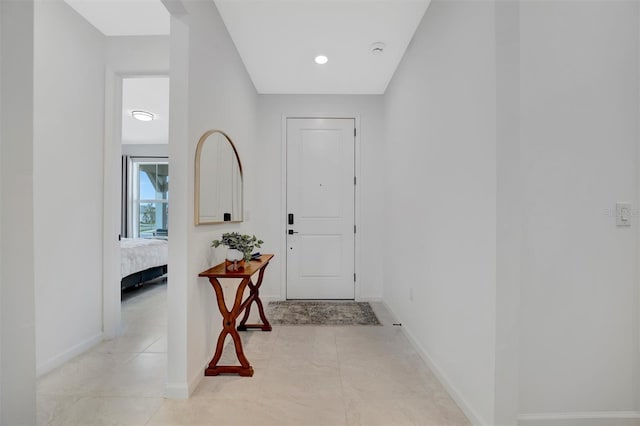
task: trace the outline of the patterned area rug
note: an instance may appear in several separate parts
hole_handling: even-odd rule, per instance
[[[267,317],[272,324],[289,325],[326,325],[330,326],[341,325],[381,325],[368,302],[310,301],[273,301],[268,304],[268,312]]]

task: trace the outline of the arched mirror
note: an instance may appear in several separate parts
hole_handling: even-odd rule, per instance
[[[241,222],[243,209],[243,195],[242,166],[236,149],[230,137],[225,133],[219,130],[209,130],[203,134],[197,145],[195,163],[195,224],[199,225],[226,222]]]

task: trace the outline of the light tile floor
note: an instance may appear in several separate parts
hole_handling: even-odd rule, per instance
[[[245,352],[255,371],[252,378],[232,376],[205,377],[191,398],[185,401],[163,399],[166,363],[166,283],[148,287],[123,301],[122,312],[125,331],[120,338],[103,343],[38,380],[38,423],[56,425],[295,425],[469,425],[468,421],[415,351],[400,330],[392,325],[393,319],[381,304],[371,303],[383,326],[324,327],[300,326],[275,326],[272,332],[253,331],[241,333]],[[222,360],[231,364],[234,359],[234,351],[227,346]]]

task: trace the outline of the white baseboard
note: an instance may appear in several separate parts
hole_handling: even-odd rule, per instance
[[[165,387],[165,397],[169,399],[188,399],[198,386],[204,376],[204,368],[197,373],[190,379],[188,383],[167,383]]]
[[[181,400],[188,399],[190,394],[189,392],[189,388],[188,384],[184,383],[167,383],[165,386],[165,390],[164,394],[165,398],[170,399],[176,399]]]
[[[382,303],[383,301],[383,299],[379,297],[359,297],[355,299],[358,302],[365,302]]]
[[[270,295],[266,296],[261,294],[260,298],[266,306],[270,301],[285,301],[287,297],[283,297],[279,295]],[[361,302],[378,302],[382,303],[383,299],[379,297],[359,297],[354,300]]]
[[[433,360],[405,325],[400,328],[423,360],[431,370],[466,416],[473,425],[488,425],[492,423],[484,421],[481,417],[471,406],[453,384],[444,372]],[[381,301],[386,308],[397,321],[401,323],[401,319],[395,313],[385,301]]]
[[[561,413],[523,414],[518,416],[518,426],[640,426],[640,411],[623,411],[619,412],[595,412]],[[401,329],[419,354],[471,422],[475,425],[489,425],[478,414],[467,402],[440,367],[434,362],[425,349],[421,346],[407,327],[403,325]],[[385,301],[381,302],[396,320],[401,322],[401,317],[400,319]]]
[[[39,377],[51,371],[86,351],[99,343],[103,341],[103,334],[102,332],[76,345],[64,352],[41,364],[36,367],[36,375]]]
[[[518,425],[521,426],[640,426],[640,412],[628,411],[630,412],[589,412],[567,413],[522,414],[518,416]]]
[[[274,301],[286,301],[286,298],[278,295],[274,296],[268,296],[260,295],[260,298],[266,306],[269,302]],[[382,303],[383,299],[379,297],[359,297],[355,299],[355,301],[360,302],[377,302]]]
[[[189,396],[192,395],[195,390],[198,386],[202,380],[204,376],[206,367],[203,367],[201,370],[192,377],[188,384],[188,392]],[[206,365],[208,366],[209,361],[206,361]]]

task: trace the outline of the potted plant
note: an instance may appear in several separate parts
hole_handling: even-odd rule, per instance
[[[244,267],[245,262],[250,262],[254,248],[259,248],[263,242],[254,235],[242,235],[236,232],[232,232],[230,233],[223,233],[221,240],[213,240],[211,246],[216,247],[223,245],[227,247],[226,264],[227,269],[235,271]]]

